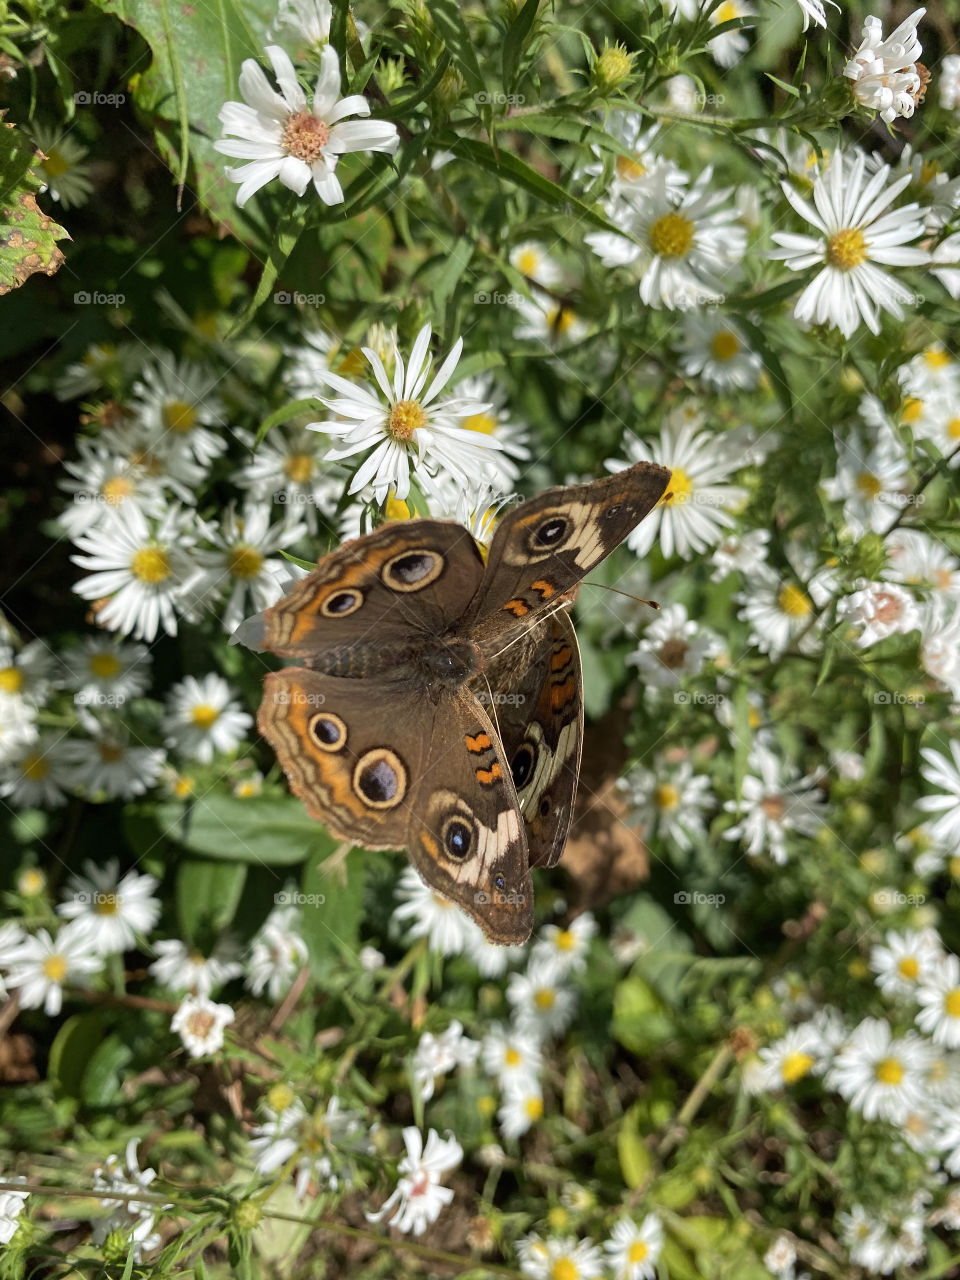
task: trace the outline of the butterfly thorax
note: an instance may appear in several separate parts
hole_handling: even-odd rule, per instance
[[[482,671],[483,663],[479,647],[471,641],[462,637],[425,636],[402,646],[381,640],[371,639],[340,646],[332,646],[308,659],[309,668],[331,676],[359,679],[381,678],[414,685],[426,694],[432,694],[468,683]]]

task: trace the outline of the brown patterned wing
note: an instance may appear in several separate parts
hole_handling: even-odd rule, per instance
[[[564,609],[537,621],[515,644],[487,660],[484,675],[475,688],[479,698],[489,704],[516,790],[526,833],[530,867],[550,867],[559,861],[564,848],[576,798],[583,736],[582,674],[577,640],[569,613]]]

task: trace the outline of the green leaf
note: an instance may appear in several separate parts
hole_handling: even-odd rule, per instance
[[[575,143],[584,146],[590,143],[617,156],[628,154],[623,143],[601,128],[586,121],[578,111],[546,110],[528,114],[509,117],[501,127],[501,131],[524,132],[547,138]]]
[[[432,0],[429,10],[433,24],[441,34],[469,89],[475,92],[483,88],[484,79],[474,47],[470,38],[458,0]]]
[[[346,859],[337,869],[332,870],[326,865],[325,856],[311,856],[305,865],[302,878],[302,893],[306,900],[300,907],[301,933],[308,945],[311,971],[316,978],[325,978],[342,956],[357,951],[359,944],[359,928],[363,910],[364,887],[366,866],[362,852],[358,851],[357,855]]]
[[[470,264],[474,249],[473,241],[465,237],[459,237],[453,244],[445,259],[444,265],[434,281],[432,296],[438,311],[441,311],[446,301],[454,291]]]
[[[34,193],[40,185],[39,180],[31,171],[31,165],[36,153],[32,142],[9,123],[3,122],[0,126],[0,296],[18,288],[33,274],[53,275],[63,263],[64,256],[55,241],[69,237],[67,231],[38,207]]]
[[[310,413],[325,414],[327,411],[320,401],[314,397],[289,402],[279,408],[262,422],[257,431],[254,447],[258,446],[273,427],[287,422],[296,417]]]
[[[671,1038],[674,1033],[674,1023],[667,1013],[666,1008],[650,984],[640,977],[629,977],[617,985],[614,995],[614,1004],[611,1028],[614,1038],[632,1052],[643,1053]]]
[[[47,1079],[65,1094],[75,1098],[80,1098],[84,1073],[98,1045],[103,1042],[109,1015],[105,1010],[95,1010],[74,1015],[67,1019],[59,1029],[51,1047],[47,1071]]]
[[[196,942],[219,933],[232,923],[246,880],[248,868],[243,862],[227,863],[187,858],[178,868],[176,888],[178,913],[182,934],[189,941]]]
[[[774,390],[784,409],[788,421],[792,424],[794,419],[794,401],[791,387],[785,371],[778,355],[763,329],[741,314],[736,315],[737,324],[747,333],[754,348],[761,357],[773,384]]]
[[[631,1189],[635,1189],[645,1181],[652,1168],[652,1157],[649,1149],[641,1137],[639,1131],[640,1116],[638,1107],[634,1106],[625,1115],[620,1125],[617,1138],[618,1157],[625,1184]]]
[[[507,30],[503,44],[501,59],[501,73],[504,89],[508,94],[514,89],[518,67],[538,12],[540,0],[526,0]]]
[[[87,1059],[82,1081],[82,1099],[89,1107],[108,1107],[116,1103],[127,1066],[133,1058],[133,1050],[118,1034],[111,1034],[107,1039],[102,1040]]]
[[[301,863],[309,854],[332,850],[338,842],[318,823],[309,817],[301,803],[292,797],[263,796],[244,799],[214,792],[187,804],[168,803],[157,807],[158,820],[168,836],[192,852],[211,858],[276,866],[291,866]]]

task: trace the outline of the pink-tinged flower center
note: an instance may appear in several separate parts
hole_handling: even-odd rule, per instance
[[[785,814],[786,808],[784,801],[781,795],[767,795],[761,802],[759,806],[764,815],[769,821],[778,822],[782,820]]]
[[[287,152],[293,156],[309,164],[313,163],[322,153],[330,138],[330,129],[326,123],[308,111],[304,110],[290,116],[284,127],[281,141]]]
[[[425,1195],[430,1184],[429,1176],[425,1170],[420,1169],[415,1177],[412,1181],[409,1194],[411,1198]]]
[[[898,598],[888,593],[880,593],[875,597],[874,606],[874,615],[879,622],[887,624],[897,621],[902,614],[902,604]]]

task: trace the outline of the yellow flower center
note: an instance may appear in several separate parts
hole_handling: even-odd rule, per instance
[[[919,962],[913,957],[908,956],[901,959],[898,965],[898,973],[903,978],[911,981],[917,979],[919,972]]]
[[[947,864],[948,869],[952,877],[960,879],[960,856],[954,855],[949,860]]]
[[[628,182],[636,180],[644,176],[647,172],[646,166],[638,157],[618,156],[615,165],[618,176],[624,181]]]
[[[190,796],[194,789],[195,783],[193,779],[189,777],[178,777],[174,783],[172,788],[174,796],[178,798],[184,799]]]
[[[99,893],[96,898],[95,906],[94,910],[96,915],[105,916],[113,916],[117,914],[119,903],[116,893]]]
[[[740,352],[740,343],[736,335],[728,330],[721,330],[715,334],[711,342],[711,350],[714,357],[722,361],[727,361],[735,357]]]
[[[947,424],[946,431],[948,436],[952,439],[960,439],[960,418],[954,418]]]
[[[946,994],[944,998],[944,1010],[947,1015],[952,1018],[960,1018],[960,988],[955,988]]]
[[[220,714],[220,710],[208,704],[198,704],[192,708],[190,713],[193,724],[203,729],[207,729],[211,728],[218,718]]]
[[[628,1263],[632,1265],[638,1264],[642,1262],[647,1258],[649,1250],[647,1244],[640,1240],[635,1240],[630,1246],[628,1253]]]
[[[535,1121],[541,1118],[544,1110],[542,1100],[536,1096],[526,1099],[524,1106],[527,1115],[530,1120]]]
[[[43,163],[43,167],[48,177],[55,178],[61,176],[69,170],[70,166],[69,162],[59,150],[52,148],[50,152],[46,154],[46,158]]]
[[[408,503],[404,500],[397,499],[392,493],[388,497],[385,506],[385,515],[388,520],[403,520],[410,519],[412,514]]]
[[[566,929],[558,932],[554,941],[558,950],[567,951],[574,949],[576,945],[576,937],[572,931]]]
[[[941,172],[941,168],[939,164],[936,160],[923,160],[919,178],[919,183],[923,186],[927,185]]]
[[[90,655],[89,662],[89,669],[94,676],[100,679],[109,679],[115,677],[121,669],[121,662],[115,654],[103,652]]]
[[[127,476],[113,476],[103,483],[100,491],[109,506],[118,506],[134,493],[134,486]]]
[[[492,435],[497,425],[497,420],[493,415],[485,413],[480,413],[465,417],[462,421],[462,426],[467,429],[473,430],[488,435]]]
[[[810,1070],[814,1063],[814,1059],[811,1055],[801,1052],[796,1052],[787,1056],[783,1061],[781,1067],[781,1074],[785,1084],[792,1084],[804,1077]]]
[[[539,988],[534,995],[534,1002],[538,1009],[545,1011],[552,1009],[556,1000],[556,992],[551,988]]]
[[[930,347],[924,351],[924,357],[925,361],[930,368],[937,369],[948,366],[952,361],[951,355],[943,348]]]
[[[902,418],[905,423],[912,424],[916,422],[921,418],[924,408],[924,400],[914,397],[909,397],[904,402],[902,413]]]
[[[654,793],[654,802],[658,809],[668,811],[675,809],[679,803],[680,794],[677,788],[670,784],[665,783],[657,786]]]
[[[493,1116],[497,1109],[497,1103],[496,1098],[492,1095],[486,1094],[479,1097],[476,1104],[479,1115],[485,1118],[489,1118]]]
[[[22,873],[18,881],[18,888],[21,894],[27,897],[35,896],[41,892],[45,886],[46,879],[43,873],[31,867]]]
[[[44,976],[54,983],[62,983],[67,975],[68,967],[66,960],[61,954],[52,954],[45,959],[43,965],[43,970]]]
[[[519,1065],[522,1060],[522,1055],[518,1050],[512,1047],[507,1047],[504,1056],[505,1065],[513,1067]]]
[[[9,694],[15,694],[19,692],[23,685],[23,674],[21,670],[15,666],[10,666],[0,670],[0,691]]]
[[[552,1266],[550,1274],[550,1280],[580,1280],[580,1270],[576,1263],[567,1257],[562,1257],[555,1260]]]
[[[135,553],[130,564],[130,569],[134,576],[142,582],[149,584],[157,584],[166,580],[172,575],[172,570],[167,556],[164,550],[158,546],[142,548]]]
[[[37,782],[45,780],[49,776],[50,770],[49,763],[42,755],[28,754],[24,759],[21,765],[21,771],[26,781]]]
[[[402,400],[397,402],[392,406],[387,423],[387,432],[397,441],[406,442],[411,440],[415,432],[427,424],[427,415],[419,402]]]
[[[548,318],[549,329],[555,336],[564,336],[575,322],[576,318],[575,313],[568,308],[558,307],[549,313]]]
[[[905,1074],[902,1063],[894,1058],[885,1058],[876,1064],[874,1071],[875,1078],[878,1082],[888,1085],[895,1085],[901,1082]]]
[[[794,584],[786,584],[780,591],[778,595],[778,604],[781,611],[791,618],[798,619],[808,617],[812,611],[812,603],[809,598],[800,587]]]
[[[260,552],[247,544],[240,544],[231,550],[228,559],[228,570],[235,577],[247,580],[256,578],[262,570],[264,559]]]
[[[250,798],[260,794],[260,787],[259,782],[255,779],[248,779],[239,783],[236,788],[235,793],[238,798]]]
[[[662,499],[665,505],[681,505],[688,501],[693,491],[693,483],[686,471],[680,468],[674,468],[671,473],[670,481],[667,488],[668,496]]]
[[[856,484],[857,488],[864,497],[871,498],[875,498],[882,492],[882,483],[873,473],[867,472],[862,472],[857,475]]]
[[[533,276],[536,271],[541,259],[540,255],[534,250],[529,248],[522,251],[518,256],[516,262],[517,269],[526,276]]]
[[[174,433],[185,434],[192,430],[196,423],[196,411],[194,406],[182,400],[172,400],[163,405],[162,416],[165,426]]]
[[[284,472],[293,483],[302,485],[307,483],[313,476],[315,469],[314,459],[308,454],[300,452],[289,456],[284,463]]]
[[[737,5],[731,0],[725,0],[713,14],[712,18],[715,24],[718,24],[735,19],[739,16]]]
[[[759,726],[761,722],[761,718],[760,713],[755,706],[750,705],[748,709],[748,725],[751,730],[756,730]]]
[[[327,124],[308,111],[304,110],[291,115],[284,126],[280,142],[290,155],[309,164],[317,159],[330,140],[330,130]]]
[[[659,217],[650,227],[648,237],[650,247],[657,256],[664,258],[680,258],[686,256],[694,241],[695,223],[677,211]]]
[[[862,232],[857,227],[839,231],[829,238],[827,243],[826,258],[829,264],[842,271],[850,271],[864,262],[867,257],[867,242]]]

